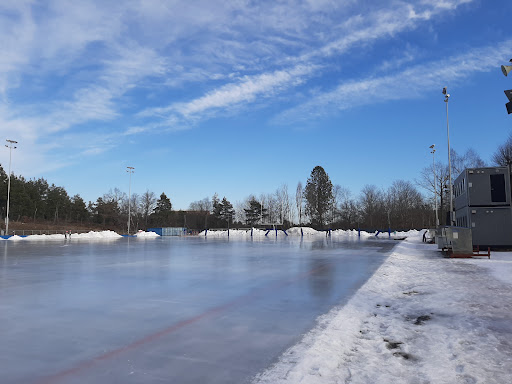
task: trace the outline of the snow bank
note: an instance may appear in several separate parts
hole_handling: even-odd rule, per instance
[[[53,234],[49,235],[43,234],[39,234],[41,235],[30,235],[24,238],[26,240],[32,241],[51,240],[64,240],[65,238],[64,234]]]
[[[512,370],[512,346],[510,339],[512,332],[512,286],[492,277],[488,270],[512,260],[496,260],[480,259],[465,260],[443,258],[435,245],[421,243],[421,234],[410,231],[408,239],[398,244],[394,251],[375,273],[356,293],[344,307],[335,309],[318,319],[318,325],[297,344],[286,351],[275,365],[256,377],[252,383],[404,383],[509,383]]]
[[[78,239],[80,240],[103,239],[117,239],[122,237],[122,236],[113,231],[101,231],[99,232],[91,231],[87,233],[72,233],[70,240]],[[46,235],[42,234],[40,235],[31,235],[24,237],[16,236],[12,236],[7,240],[19,240],[34,241],[57,240],[65,240],[64,234],[58,234]]]
[[[9,236],[8,240],[15,241],[19,241],[24,239],[23,237],[16,235],[14,235],[10,237]]]
[[[105,231],[97,232],[91,231],[87,233],[76,234],[72,234],[71,239],[75,238],[82,239],[115,239],[123,237],[117,233],[113,231]]]
[[[364,239],[376,236],[374,232],[359,231],[354,229],[352,230],[335,230],[331,231],[331,236],[338,237],[354,238],[359,237]],[[302,235],[307,237],[318,236],[326,236],[326,231],[318,231],[309,227],[292,227],[286,230],[286,232],[289,236],[300,236]],[[243,238],[251,237],[251,229],[243,230],[231,229],[229,232],[229,236]],[[404,232],[391,232],[391,238],[401,238],[409,236],[418,236],[421,231],[414,230]],[[217,231],[209,230],[206,234],[207,237],[228,237],[228,230]],[[264,236],[268,230],[252,229],[252,237],[259,237]],[[390,238],[387,232],[382,232],[378,237],[382,239]],[[286,237],[283,231],[279,230],[277,232],[277,237]],[[276,237],[276,232],[272,229],[268,234],[268,236]],[[198,236],[205,236],[205,231],[202,231]]]
[[[139,231],[136,233],[136,237],[139,238],[152,238],[159,237],[161,236],[156,233],[151,231],[149,232]]]
[[[251,237],[251,229],[244,230],[230,229],[229,232],[229,236],[244,238]],[[208,230],[206,234],[207,237],[228,237],[228,231],[224,230],[218,231]],[[252,236],[257,237],[265,236],[266,230],[262,230],[253,228],[252,231]],[[198,236],[205,236],[205,231],[201,231]]]
[[[317,235],[322,233],[310,227],[309,227],[292,227],[285,231],[289,234],[287,235],[296,236],[301,236],[301,228],[302,228],[302,234],[305,236],[312,236]]]

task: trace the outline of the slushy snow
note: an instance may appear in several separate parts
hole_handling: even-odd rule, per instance
[[[499,384],[512,382],[512,253],[493,253],[490,259],[444,259],[435,244],[422,244],[419,231],[399,244],[379,269],[356,293],[345,306],[338,308],[319,318],[317,327],[304,336],[300,342],[286,351],[273,366],[254,378],[253,383],[359,383],[363,384],[384,383],[492,383]]]

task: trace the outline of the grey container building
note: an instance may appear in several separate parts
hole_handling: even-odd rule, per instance
[[[511,179],[508,167],[493,167],[491,168],[474,168],[464,170],[456,179],[454,183],[454,197],[455,219],[457,226],[472,228],[473,245],[483,247],[492,246],[512,246],[512,208]]]

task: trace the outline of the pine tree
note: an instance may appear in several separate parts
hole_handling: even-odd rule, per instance
[[[312,225],[321,228],[326,224],[326,220],[333,201],[333,185],[324,169],[320,166],[316,166],[311,173],[304,190],[304,197],[306,201],[306,212],[310,217],[312,221]]]
[[[164,226],[169,225],[171,221],[172,211],[172,204],[170,200],[163,191],[156,204],[156,207],[152,216],[156,219],[156,224],[160,226]]]
[[[266,208],[262,208],[261,203],[256,200],[254,196],[252,196],[248,203],[249,207],[246,209],[244,209],[246,218],[246,224],[251,226],[257,223],[261,219],[268,216]]]
[[[225,198],[227,197],[223,197],[223,199],[221,203],[220,204],[220,216],[222,220],[229,224],[232,220],[232,218],[235,214],[235,210],[233,209],[233,205]]]
[[[156,205],[155,212],[158,214],[163,213],[167,213],[171,211],[172,211],[172,204],[170,200],[163,191],[158,200]]]

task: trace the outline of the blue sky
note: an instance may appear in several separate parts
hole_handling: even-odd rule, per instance
[[[460,153],[472,147],[487,161],[512,130],[512,116],[506,115],[504,89],[512,89],[512,79],[504,77],[499,67],[512,59],[511,2],[471,0],[365,1],[340,0],[224,1],[79,1],[54,0],[38,1],[9,0],[0,2],[0,33],[3,48],[0,59],[0,136],[20,142],[13,154],[13,172],[29,178],[43,177],[90,201],[114,188],[128,191],[127,166],[133,166],[132,192],[166,192],[176,208],[187,208],[189,203],[217,193],[236,203],[251,194],[271,193],[285,183],[293,192],[299,180],[304,184],[315,165],[323,165],[334,183],[349,188],[355,196],[366,183],[385,188],[395,179],[415,180],[432,159],[428,146],[435,143],[439,161],[447,158],[446,115],[441,88],[449,87],[450,145]],[[8,149],[0,151],[0,163],[8,169]]]

